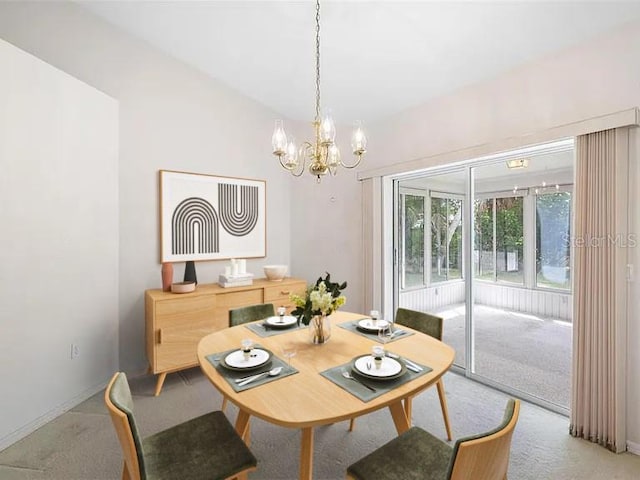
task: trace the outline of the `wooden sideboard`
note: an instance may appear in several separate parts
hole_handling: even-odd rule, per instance
[[[290,312],[294,307],[289,298],[290,293],[304,294],[306,287],[304,279],[286,278],[279,282],[257,279],[249,286],[224,288],[216,284],[198,284],[194,292],[183,294],[175,294],[158,289],[146,290],[145,298],[146,350],[151,372],[158,375],[155,396],[159,395],[167,374],[198,365],[197,352],[197,345],[200,339],[211,332],[223,329],[228,327],[228,313],[230,309],[262,303],[272,303],[274,307],[283,306]]]

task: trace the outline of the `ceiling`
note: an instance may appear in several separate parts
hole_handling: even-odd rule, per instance
[[[457,2],[451,1],[388,1],[368,2],[355,1],[323,1],[321,7],[321,91],[323,108],[330,108],[337,123],[371,122],[474,83],[495,77],[514,67],[579,43],[627,22],[640,19],[640,2],[546,1]],[[76,0],[80,5],[165,52],[191,65],[289,118],[307,121],[314,115],[314,90],[315,6],[313,1],[112,1]]]

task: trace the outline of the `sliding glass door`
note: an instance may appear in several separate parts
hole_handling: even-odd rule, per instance
[[[398,182],[398,233],[397,237],[399,255],[398,270],[399,281],[398,306],[438,314],[448,319],[443,334],[446,342],[454,346],[456,353],[455,364],[463,368],[465,364],[465,283],[466,271],[464,257],[466,236],[464,232],[466,175],[464,170],[409,179]]]
[[[466,375],[537,402],[558,411],[566,412],[569,407],[571,343],[571,228],[573,161],[572,143],[566,142],[562,147],[542,148],[528,155],[525,161],[514,162],[521,168],[509,168],[505,158],[485,159],[454,169],[429,172],[398,180],[398,227],[396,243],[399,249],[397,306],[433,313],[444,318],[444,341],[456,349],[455,368]]]

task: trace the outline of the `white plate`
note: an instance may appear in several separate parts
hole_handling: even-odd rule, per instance
[[[378,332],[381,329],[386,329],[389,324],[389,322],[385,320],[381,319],[374,321],[371,319],[363,319],[358,322],[358,327],[365,330]]]
[[[354,367],[357,371],[369,377],[384,378],[396,376],[402,371],[402,365],[397,360],[387,357],[383,357],[379,370],[376,366],[374,358],[370,355],[365,355],[355,360]],[[370,363],[371,369],[367,369],[367,363]]]
[[[297,323],[297,318],[293,316],[288,316],[286,315],[281,318],[278,316],[271,316],[264,320],[266,324],[272,327],[279,328],[287,328],[292,326]]]
[[[269,352],[258,348],[251,349],[251,355],[249,358],[245,358],[244,354],[241,350],[237,350],[229,354],[224,358],[224,362],[229,366],[235,368],[254,368],[267,362],[270,358]]]

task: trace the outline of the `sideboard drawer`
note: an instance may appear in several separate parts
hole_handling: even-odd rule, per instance
[[[255,289],[253,290],[235,292],[223,293],[217,295],[217,307],[223,310],[226,309],[231,309],[246,306],[263,303],[263,293],[262,289]]]
[[[264,290],[264,303],[276,303],[280,302],[285,305],[290,304],[289,294],[293,293],[301,296],[305,293],[306,285],[304,282],[299,282],[295,283],[288,283],[275,286],[265,287]]]

